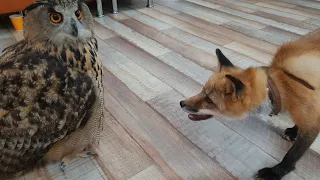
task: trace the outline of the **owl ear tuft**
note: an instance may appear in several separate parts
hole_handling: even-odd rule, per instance
[[[23,10],[23,13],[26,14],[31,11],[42,5],[51,5],[46,1],[37,1],[33,3],[27,7]]]

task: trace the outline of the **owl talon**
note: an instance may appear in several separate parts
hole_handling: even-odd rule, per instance
[[[80,157],[86,158],[94,155],[98,155],[97,154],[91,151],[83,151],[85,152],[78,153],[77,156]]]
[[[64,174],[67,166],[68,166],[68,162],[64,161],[62,161],[60,165],[60,169],[61,169]]]

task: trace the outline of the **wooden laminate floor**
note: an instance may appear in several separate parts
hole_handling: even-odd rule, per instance
[[[292,144],[282,139],[279,134],[286,128],[293,125],[287,115],[272,117],[267,116],[251,118],[241,121],[227,121],[223,119],[215,119],[199,122],[191,122],[179,106],[179,101],[198,92],[211,74],[216,69],[217,61],[214,50],[219,47],[236,65],[243,67],[267,65],[278,47],[283,43],[294,40],[320,28],[320,1],[315,0],[154,0],[155,8],[145,8],[146,1],[132,0],[130,4],[125,0],[120,7],[120,13],[115,15],[105,11],[105,17],[95,19],[95,30],[99,45],[99,54],[103,61],[105,73],[104,79],[105,91],[105,109],[106,113],[100,146],[97,148],[98,156],[84,159],[75,159],[64,174],[60,170],[58,164],[52,164],[19,178],[21,180],[27,180],[43,178],[58,180],[67,179],[96,180],[101,179],[114,180],[155,180],[162,179],[215,180],[240,179],[249,180],[260,169],[266,166],[273,166],[281,160]],[[320,141],[319,137],[296,166],[296,170],[286,176],[284,180],[320,180]],[[23,38],[22,34],[14,31],[10,24],[0,23],[0,50],[9,45]]]

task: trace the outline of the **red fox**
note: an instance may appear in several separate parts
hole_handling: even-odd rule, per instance
[[[271,65],[266,67],[250,67],[246,69],[242,69],[233,65],[229,59],[217,48],[216,53],[218,60],[218,72],[213,73],[199,94],[181,101],[180,104],[181,108],[188,113],[189,120],[205,120],[215,116],[233,119],[241,119],[249,115],[261,113],[276,115],[283,112],[288,112],[295,125],[294,127],[287,128],[281,136],[287,140],[295,141],[293,145],[279,164],[272,167],[266,167],[258,171],[254,178],[264,180],[279,180],[294,169],[296,163],[303,155],[311,145],[319,134],[320,125],[320,31],[306,36],[294,41],[283,44],[277,51],[273,58]]]

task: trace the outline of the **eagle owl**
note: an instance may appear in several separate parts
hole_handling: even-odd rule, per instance
[[[103,110],[103,98],[102,69],[101,62],[97,55],[98,46],[93,31],[94,22],[89,9],[82,0],[38,0],[25,9],[24,35],[25,39],[5,49],[0,57],[0,179],[14,175],[20,175],[40,162],[60,161],[63,169],[74,156],[87,156],[91,155],[89,148],[97,144],[102,126]]]

